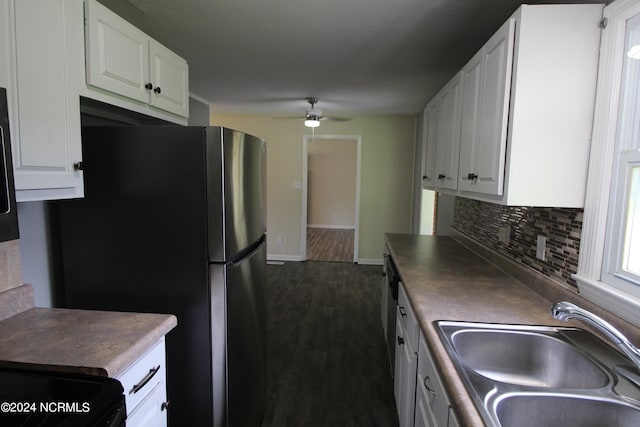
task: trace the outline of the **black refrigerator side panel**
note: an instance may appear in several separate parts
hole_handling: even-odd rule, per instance
[[[210,262],[223,262],[241,258],[266,232],[265,196],[265,146],[263,141],[253,136],[227,128],[213,127],[207,129],[207,159],[209,190],[209,231]]]
[[[227,409],[228,425],[232,427],[243,426],[260,426],[265,411],[266,391],[266,338],[266,279],[266,243],[262,242],[252,253],[236,264],[229,264],[226,271],[227,315],[227,388],[228,392]]]
[[[177,316],[178,326],[167,335],[167,389],[171,404],[168,413],[170,426],[203,426],[212,424],[211,367],[210,363],[211,345],[207,251],[207,229],[204,128],[180,128],[176,127],[148,128],[88,127],[83,129],[83,154],[86,198],[59,202],[59,207],[65,292],[67,307],[146,312],[171,313]]]

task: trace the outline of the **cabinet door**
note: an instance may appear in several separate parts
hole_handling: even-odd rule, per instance
[[[417,359],[417,355],[411,344],[410,340],[405,340],[400,356],[402,359],[402,384],[400,404],[398,409],[399,413],[399,423],[400,427],[412,427],[414,424],[415,400],[416,394],[416,381]]]
[[[150,62],[150,78],[153,88],[151,95],[150,104],[155,107],[184,117],[188,117],[189,111],[188,88],[188,66],[185,60],[151,38],[149,42]]]
[[[83,193],[82,172],[74,170],[74,164],[81,162],[81,146],[79,100],[74,94],[74,84],[68,80],[69,72],[68,67],[74,67],[74,63],[68,61],[71,55],[65,43],[65,29],[70,26],[83,24],[80,22],[68,22],[67,9],[77,7],[73,2],[58,0],[35,2],[15,0],[14,4],[15,32],[16,89],[13,96],[17,97],[11,125],[16,194],[17,201],[39,200],[74,197],[81,197]]]
[[[444,388],[441,382],[424,338],[421,333],[419,344],[417,379],[416,388],[418,389],[417,394],[424,403],[428,418],[432,426],[439,427],[447,426],[449,414],[449,403],[445,393]]]
[[[423,378],[421,376],[419,372],[418,373],[416,388],[416,399],[415,418],[414,427],[437,427],[434,414],[429,405],[429,403],[431,396],[422,383]],[[419,365],[421,362],[419,359]]]
[[[459,183],[461,190],[496,195],[503,195],[509,102],[513,56],[514,30],[514,20],[510,19],[500,28],[482,48],[463,68],[463,78]]]
[[[417,360],[417,354],[411,345],[411,341],[408,336],[400,310],[397,307],[396,336],[396,345],[394,379],[394,392],[400,427],[412,427],[414,422],[415,394]]]
[[[155,387],[145,399],[145,400],[138,405],[132,413],[128,416],[126,425],[129,427],[167,427],[167,417],[164,411],[163,403],[166,401],[165,394],[165,383],[158,383]]]
[[[436,140],[437,134],[437,128],[436,103],[430,103],[425,108],[423,114],[422,148],[422,186],[425,188],[433,188],[436,182],[435,169]]]
[[[450,407],[449,406],[449,411],[447,427],[459,427],[461,426],[452,408]]]
[[[461,73],[458,73],[440,92],[438,96],[437,107],[437,119],[436,168],[436,187],[457,190],[458,175],[460,134],[460,116],[461,104],[460,100],[461,88]]]
[[[87,84],[145,103],[149,102],[150,89],[149,72],[149,37],[144,33],[102,5],[93,0],[88,0],[86,4],[86,50]]]
[[[396,323],[395,328],[396,332],[395,337],[394,379],[394,395],[399,415],[400,415],[401,390],[403,383],[402,370],[403,372],[403,358],[401,357],[402,347],[406,338],[406,333],[403,326],[400,312],[398,306],[396,306]],[[392,327],[390,324],[388,327]]]
[[[462,73],[461,128],[459,175],[459,190],[473,191],[477,182],[477,172],[476,159],[478,155],[479,145],[479,132],[478,134],[480,102],[482,90],[482,65],[483,53],[481,49],[463,68]]]
[[[509,19],[491,38],[482,49],[483,62],[482,83],[482,91],[477,128],[479,149],[475,151],[475,169],[473,173],[477,174],[477,181],[474,191],[488,194],[503,195],[507,133],[513,52],[515,24],[514,19]]]

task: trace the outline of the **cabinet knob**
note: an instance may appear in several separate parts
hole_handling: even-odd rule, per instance
[[[467,179],[470,180],[476,180],[478,177],[478,175],[473,173],[469,173],[467,176]]]
[[[150,90],[154,87],[153,86],[151,83],[148,83],[144,85],[145,89]]]
[[[168,399],[167,401],[162,403],[161,406],[161,410],[163,411],[167,410],[170,404],[170,402]]]
[[[81,161],[73,164],[73,169],[76,171],[82,171],[83,169],[83,162]]]
[[[160,94],[161,92],[161,88],[158,86],[153,89],[153,90],[156,94]]]
[[[424,175],[423,174],[422,179],[427,180],[430,178],[426,175]]]
[[[403,306],[399,306],[399,310],[400,314],[402,317],[406,317],[406,315],[407,315],[404,307]]]
[[[397,339],[399,345],[404,345],[404,338],[398,336]]]
[[[438,177],[439,180],[442,180],[446,178],[446,175],[444,174],[439,174]]]

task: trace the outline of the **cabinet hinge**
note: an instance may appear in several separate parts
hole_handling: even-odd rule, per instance
[[[600,29],[604,29],[606,28],[608,23],[608,20],[605,16],[598,24],[598,26]]]

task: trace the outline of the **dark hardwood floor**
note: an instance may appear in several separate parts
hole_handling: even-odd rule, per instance
[[[307,260],[316,261],[353,262],[354,256],[354,235],[355,233],[353,229],[343,229],[317,228],[309,227],[307,230]]]
[[[285,263],[281,265],[268,265],[268,395],[264,427],[311,426],[370,426],[393,427],[398,425],[393,392],[393,386],[380,317],[379,290],[381,267],[342,263],[308,261]]]

